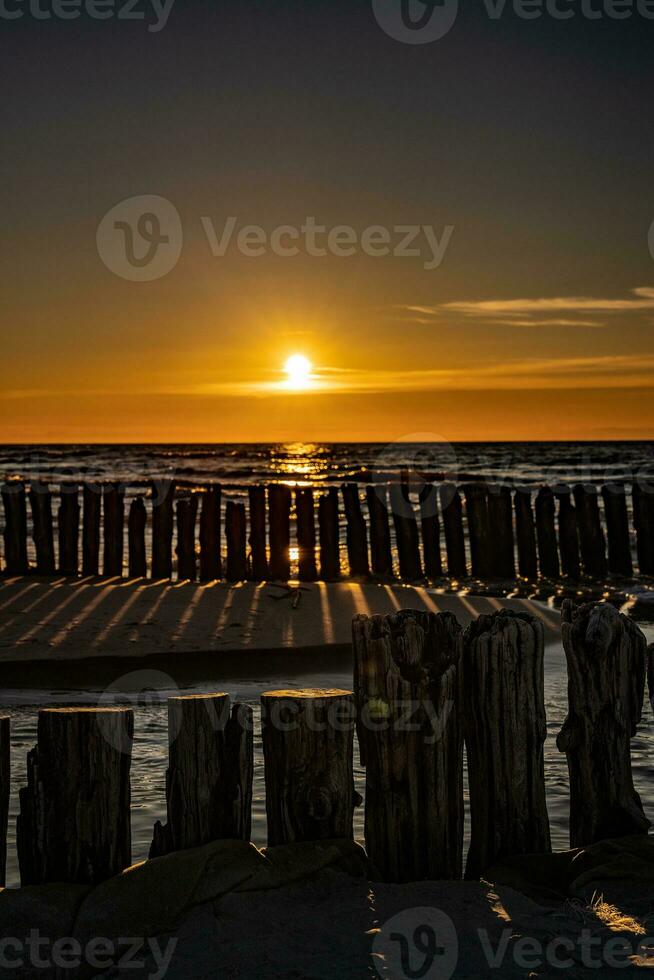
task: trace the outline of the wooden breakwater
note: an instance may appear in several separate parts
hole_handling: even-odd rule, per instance
[[[198,490],[159,482],[126,498],[126,487],[116,484],[65,484],[54,491],[47,484],[12,481],[3,485],[4,549],[0,569],[10,575],[93,576],[212,581],[270,580],[333,581],[345,577],[458,582],[465,579],[515,581],[605,579],[654,575],[654,486],[607,484],[600,489],[589,485],[542,487],[536,490],[478,483],[428,485],[416,496],[405,485],[353,484],[321,489],[283,485],[250,486],[246,497],[224,493],[218,484]]]
[[[503,610],[480,617],[464,631],[452,614],[405,611],[385,617],[356,616],[353,622],[354,690],[289,690],[264,692],[260,701],[269,845],[353,837],[353,811],[363,802],[355,790],[353,771],[355,731],[365,778],[365,847],[381,881],[478,878],[497,862],[514,855],[547,853],[551,850],[544,769],[545,711],[543,626],[530,615]],[[39,714],[37,744],[28,754],[27,784],[20,792],[17,844],[22,883],[102,881],[130,864],[130,770],[134,721],[132,708],[44,709]],[[571,847],[623,835],[646,834],[650,825],[633,785],[630,746],[643,710],[647,655],[646,640],[638,627],[609,604],[593,603],[578,607],[566,600],[562,613],[563,640],[569,671],[569,713],[557,740],[569,767]],[[253,711],[220,693],[169,699],[169,764],[166,776],[167,821],[154,826],[151,857],[226,839],[250,840],[253,773]],[[0,852],[4,867],[9,773],[9,725],[0,720]],[[464,743],[466,748],[471,820],[470,844],[464,866]]]

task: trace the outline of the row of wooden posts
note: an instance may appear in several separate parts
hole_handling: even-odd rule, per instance
[[[472,834],[464,875],[475,880],[505,856],[547,852],[551,849],[544,776],[545,707],[544,688],[544,634],[542,622],[526,614],[503,610],[479,618],[464,631],[453,614],[404,611],[384,618],[359,616],[353,620],[354,691],[328,690],[272,691],[260,697],[269,845],[353,837],[353,810],[361,803],[353,784],[354,728],[365,773],[365,846],[380,880],[457,879],[463,875],[463,749],[466,745]],[[96,883],[130,865],[130,764],[134,722],[132,709],[42,709],[38,721],[38,743],[28,754],[27,786],[21,790],[16,845],[23,885],[57,881]],[[636,625],[607,603],[576,606],[566,601],[561,616],[569,676],[569,713],[557,741],[567,756],[570,785],[570,844],[574,847],[621,835],[646,833],[650,825],[633,785],[630,746],[643,710],[647,654],[645,637]],[[169,765],[166,778],[167,823],[155,825],[151,858],[205,844],[218,839],[250,840],[253,767],[252,709],[220,693],[169,699]],[[6,833],[9,768],[9,723],[0,722],[0,827]]]
[[[534,494],[530,489],[469,483],[459,488],[450,483],[423,487],[415,507],[402,483],[394,486],[345,484],[341,487],[346,527],[347,570],[341,559],[338,488],[326,488],[316,503],[313,488],[296,487],[294,512],[300,581],[335,581],[345,571],[354,577],[393,576],[392,522],[401,578],[407,581],[473,578],[515,580],[517,575],[527,580],[589,577],[601,581],[609,574],[628,578],[634,574],[627,492],[624,485],[604,485],[600,490],[590,485],[543,487]],[[148,567],[146,540],[148,513],[143,494],[132,499],[127,518],[127,557],[125,553],[125,490],[121,485],[84,485],[80,493],[79,485],[62,485],[58,495],[58,548],[55,554],[52,492],[47,485],[13,481],[2,487],[5,517],[5,571],[16,576],[29,572],[27,507],[29,502],[36,563],[33,570],[42,575],[122,576],[126,570],[130,578],[171,579],[175,563],[179,580],[289,580],[293,491],[285,484],[249,487],[247,504],[228,498],[224,511],[225,567],[222,558],[223,519],[221,486],[213,485],[200,492],[178,489],[171,483],[153,485],[151,515],[151,559]],[[654,489],[635,484],[632,493],[638,574],[654,576]],[[361,501],[365,497],[368,521]]]

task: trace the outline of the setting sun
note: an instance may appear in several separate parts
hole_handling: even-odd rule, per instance
[[[296,354],[289,357],[285,363],[284,370],[287,376],[287,386],[291,388],[300,390],[309,387],[311,380],[312,364],[303,354]]]

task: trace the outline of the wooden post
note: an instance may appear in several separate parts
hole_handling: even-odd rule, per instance
[[[371,556],[371,565],[373,574],[385,577],[393,576],[393,566],[391,546],[390,527],[387,505],[387,492],[384,486],[378,484],[366,486],[366,497],[369,516]]]
[[[79,539],[80,511],[78,491],[77,485],[67,485],[61,487],[60,505],[58,515],[59,558],[59,572],[66,576],[77,576],[79,569]]]
[[[324,581],[335,581],[339,579],[341,571],[340,558],[339,498],[337,489],[333,487],[328,489],[319,499],[319,531],[320,553],[320,578]]]
[[[413,582],[422,578],[422,570],[419,545],[419,537],[416,516],[408,496],[398,484],[391,486],[390,496],[393,515],[401,578],[406,581]]]
[[[269,573],[266,545],[266,501],[265,488],[261,486],[251,486],[248,491],[249,501],[250,531],[249,541],[250,547],[250,578],[257,582],[267,581]]]
[[[55,574],[55,560],[53,522],[51,493],[47,484],[40,482],[33,482],[30,487],[29,496],[32,519],[32,536],[34,541],[36,557],[36,571],[38,575],[51,576]]]
[[[175,484],[171,481],[155,481],[152,488],[152,576],[153,580],[172,579],[172,546],[174,526],[174,512]]]
[[[177,543],[176,551],[177,559],[177,574],[178,580],[196,581],[197,575],[197,562],[195,534],[198,503],[198,496],[192,492],[189,496],[179,498],[176,503]]]
[[[440,533],[440,523],[438,509],[438,495],[436,487],[427,483],[422,489],[420,496],[421,527],[425,570],[425,575],[431,580],[442,579],[443,573]]]
[[[597,490],[594,486],[577,484],[573,491],[576,508],[581,556],[584,574],[602,580],[606,577],[608,570],[606,555],[606,546],[604,534],[601,524]]]
[[[354,783],[353,778],[354,699],[351,692],[336,690],[285,690],[266,692],[261,697],[261,717],[265,775],[268,846],[304,841],[353,838]]]
[[[298,576],[300,581],[309,582],[317,581],[318,576],[316,561],[316,537],[314,499],[312,488],[296,488],[296,520],[298,551]]]
[[[146,578],[147,574],[147,563],[146,558],[145,535],[147,516],[145,504],[142,496],[138,496],[131,502],[128,521],[128,549],[129,575],[130,579]]]
[[[124,489],[118,484],[104,486],[103,505],[104,549],[103,573],[105,577],[121,577],[123,569],[124,533]]]
[[[506,486],[490,486],[487,499],[490,547],[486,562],[489,576],[505,580],[514,580],[516,576],[514,544],[513,517],[511,493],[510,488]]]
[[[607,530],[608,544],[608,569],[611,574],[627,577],[633,576],[633,568],[625,487],[617,484],[606,484],[602,489]]]
[[[541,621],[525,614],[501,610],[491,615],[482,615],[467,628],[465,636],[465,736],[468,767],[471,817],[471,841],[466,866],[466,879],[476,880],[498,860],[514,855],[551,852],[549,823],[546,805],[544,770],[544,744],[546,736],[546,719],[544,697],[544,631]]]
[[[1,492],[5,514],[5,521],[4,534],[6,571],[11,575],[25,575],[29,570],[27,547],[27,529],[26,496],[25,485],[18,481],[10,481],[4,484]]]
[[[358,485],[354,483],[342,485],[342,490],[346,519],[346,536],[350,576],[356,577],[367,577],[370,571],[369,564],[367,538],[365,520],[362,511]]]
[[[150,857],[201,846],[220,839],[250,840],[253,773],[253,733],[252,708],[237,702],[231,709],[229,695],[221,693],[169,698],[168,703],[169,764],[166,777],[167,825],[156,822]]]
[[[535,525],[531,499],[531,490],[527,488],[516,488],[514,499],[518,556],[518,567],[520,576],[531,582],[537,581],[538,573],[538,564]]]
[[[630,745],[642,716],[646,670],[647,646],[645,637],[636,624],[607,603],[590,603],[578,606],[565,599],[562,608],[562,634],[568,669],[569,714],[557,739],[558,749],[567,755],[570,783],[570,847],[586,846],[605,839],[647,833],[650,823],[644,814],[640,798],[633,786]]]
[[[558,521],[559,535],[559,546],[561,558],[561,568],[563,575],[573,580],[578,580],[580,573],[580,561],[577,516],[575,508],[572,503],[570,487],[560,486],[554,490],[559,503]]]
[[[82,575],[87,576],[95,576],[99,575],[100,537],[102,493],[99,485],[83,484],[83,517],[82,540]]]
[[[560,570],[555,521],[555,499],[551,487],[541,487],[537,494],[535,504],[536,524],[540,573],[543,577],[556,580],[560,575]]]
[[[636,532],[638,564],[640,575],[654,576],[654,493],[649,485],[642,486],[636,481],[633,486],[633,504],[634,524]]]
[[[463,728],[461,705],[462,629],[451,613],[434,614],[422,611],[403,611],[389,617],[356,616],[353,622],[354,676],[358,736],[362,765],[366,765],[365,833],[367,853],[384,881],[403,882],[426,879],[456,879],[461,877],[463,836]]]
[[[8,818],[10,791],[10,718],[3,716],[0,720],[0,889],[6,886],[6,865]]]
[[[20,790],[20,812],[17,824],[17,846],[22,886],[50,882],[96,884],[119,873],[131,864],[130,807],[130,771],[133,730],[133,713],[131,709],[64,709],[41,709],[38,719],[38,744],[27,756],[27,787]]]
[[[206,488],[202,494],[202,501],[200,521],[200,579],[204,582],[219,580],[222,576],[221,545],[221,499],[222,493],[220,485],[215,485]]]
[[[491,541],[488,510],[488,495],[486,485],[478,483],[464,485],[463,489],[466,505],[466,513],[468,525],[472,576],[481,579],[489,578],[490,574]]]
[[[228,500],[225,515],[225,526],[227,545],[226,579],[231,582],[244,581],[247,577],[246,530],[246,514],[244,504]]]
[[[269,515],[269,536],[270,550],[269,567],[271,580],[286,582],[290,577],[290,526],[291,492],[288,486],[281,484],[273,484],[268,487]]]
[[[461,495],[453,483],[440,484],[439,492],[446,545],[448,573],[450,579],[459,581],[468,575],[462,515],[463,510]]]

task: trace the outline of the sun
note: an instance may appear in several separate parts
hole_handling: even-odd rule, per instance
[[[310,387],[311,383],[312,369],[312,365],[308,358],[301,354],[294,354],[287,359],[284,366],[284,370],[287,376],[286,387],[296,390],[301,390]]]

